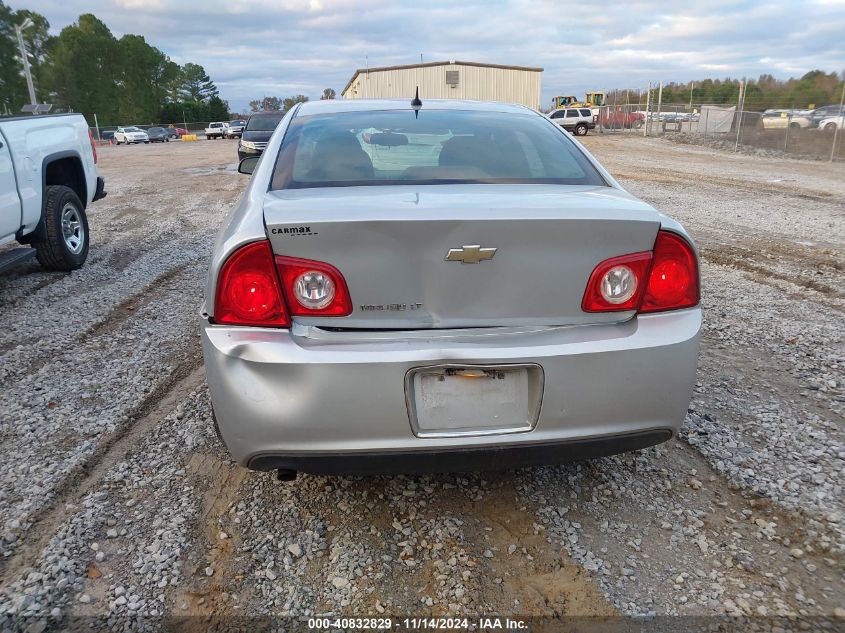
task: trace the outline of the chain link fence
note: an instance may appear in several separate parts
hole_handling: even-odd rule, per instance
[[[176,130],[180,135],[185,134],[195,134],[204,139],[205,133],[205,129],[210,125],[211,121],[200,121],[196,122],[178,122],[156,123],[145,125],[131,125],[142,130],[146,131],[154,127],[158,127]],[[108,144],[112,141],[114,133],[118,127],[131,127],[128,125],[100,125],[96,127],[90,127],[92,137],[101,144]]]
[[[783,155],[824,160],[845,160],[845,113],[826,116],[811,111],[771,110],[765,112],[740,110],[733,106],[701,104],[660,104],[659,109],[656,104],[608,105],[593,109],[596,120],[596,133],[637,133],[647,136],[667,137],[677,141],[723,149],[775,155]]]

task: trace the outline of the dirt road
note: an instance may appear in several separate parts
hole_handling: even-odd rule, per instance
[[[198,341],[197,317],[212,239],[247,180],[234,171],[235,140],[101,149],[99,162],[110,195],[91,207],[92,249],[88,265],[71,275],[42,272],[35,263],[0,278],[0,488],[0,623],[40,616],[98,616],[96,626],[120,628],[127,615],[157,616],[378,615],[747,615],[784,627],[842,625],[843,581],[843,450],[845,166],[741,156],[636,137],[590,135],[583,142],[629,190],[684,223],[702,248],[705,327],[698,383],[682,437],[658,448],[584,464],[509,472],[421,477],[330,478],[303,476],[288,484],[233,466],[213,433]]]

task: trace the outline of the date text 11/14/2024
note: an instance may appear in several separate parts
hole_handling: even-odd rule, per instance
[[[392,617],[368,618],[343,617],[345,618],[309,618],[308,623],[308,629],[315,631],[340,629],[345,630],[400,630],[414,631],[418,630],[435,631],[468,630],[492,631],[497,630],[509,631],[528,630],[528,623],[524,620],[518,618],[500,617],[483,617],[475,619],[464,618],[418,617],[390,618]]]

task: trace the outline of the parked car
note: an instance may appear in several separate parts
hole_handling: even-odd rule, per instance
[[[238,146],[238,155],[240,160],[247,157],[261,155],[275,129],[286,113],[279,111],[265,111],[252,114],[247,121]]]
[[[830,116],[819,121],[818,128],[824,131],[831,132],[835,131],[837,127],[841,130],[845,125],[845,113],[838,116]]]
[[[817,108],[810,113],[810,117],[812,126],[822,128],[820,124],[822,120],[834,117],[838,114],[845,114],[845,107],[835,104],[833,105],[828,105]]]
[[[149,138],[150,142],[169,142],[171,135],[168,129],[161,127],[152,127],[147,129],[147,134]]]
[[[767,111],[763,113],[759,123],[765,129],[784,129],[788,127],[791,129],[807,129],[811,127],[811,120],[808,116],[794,115],[789,111],[783,110],[776,110],[774,111]]]
[[[228,123],[225,135],[224,134],[225,138],[233,139],[234,138],[240,138],[242,135],[244,127],[246,123],[244,120],[233,120]]]
[[[223,138],[226,132],[227,122],[211,122],[205,129],[205,135],[207,139]]]
[[[114,138],[114,131],[107,131],[105,130],[100,132],[100,138],[102,141],[106,141],[113,140]]]
[[[178,127],[169,127],[165,129],[167,129],[169,136],[169,138],[174,139],[180,139],[182,135],[188,134],[188,131],[186,129]]]
[[[328,473],[496,469],[591,458],[650,446],[672,438],[684,420],[694,386],[701,319],[697,249],[680,224],[629,194],[573,138],[540,114],[507,104],[445,100],[414,106],[405,101],[329,100],[298,104],[278,126],[265,151],[273,160],[243,159],[238,170],[253,175],[239,204],[230,215],[214,246],[201,321],[201,338],[216,427],[234,459],[253,470],[278,469],[280,478],[291,478],[297,471]]]
[[[126,127],[118,127],[114,134],[114,141],[116,145],[120,145],[122,143],[128,144],[149,143],[150,141],[148,135],[144,130],[134,126],[128,126]]]
[[[568,131],[578,135],[586,135],[588,130],[595,128],[595,117],[590,108],[562,108],[549,113],[548,118]]]
[[[35,256],[45,269],[69,271],[83,266],[89,252],[89,228],[85,210],[89,204],[105,196],[104,181],[97,173],[97,156],[93,136],[84,117],[79,114],[50,115],[0,118],[0,245],[14,240],[30,247],[7,250],[0,254],[0,268],[15,265]]]
[[[615,128],[634,128],[638,129],[643,126],[645,118],[644,114],[636,111],[628,111],[622,106],[617,106],[614,108],[603,109],[600,116],[601,123],[604,127]]]

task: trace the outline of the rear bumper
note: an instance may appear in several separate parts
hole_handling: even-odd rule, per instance
[[[515,445],[457,449],[438,451],[396,451],[284,455],[264,454],[251,459],[247,465],[254,470],[270,470],[281,469],[326,475],[371,474],[424,474],[441,472],[499,470],[582,461],[649,447],[671,439],[673,432],[669,428],[637,433],[536,444],[521,443]]]
[[[639,448],[670,439],[684,419],[695,379],[701,312],[697,309],[642,316],[621,324],[552,328],[505,328],[427,332],[333,332],[301,326],[288,330],[227,327],[202,321],[202,341],[209,387],[221,436],[234,458],[242,465],[257,469],[285,468],[322,473],[373,472],[414,472],[500,468],[583,459]],[[545,382],[541,411],[536,425],[531,431],[497,435],[426,438],[414,436],[406,405],[404,380],[407,370],[436,363],[485,364],[537,363],[543,367]]]

